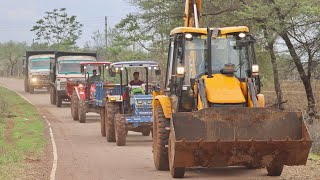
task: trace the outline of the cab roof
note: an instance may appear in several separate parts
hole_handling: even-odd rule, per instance
[[[220,36],[221,35],[225,35],[230,33],[241,32],[249,32],[249,28],[245,26],[234,26],[230,27],[215,28],[211,28],[209,29],[219,31]],[[173,29],[170,34],[171,35],[182,33],[192,33],[207,34],[207,28],[203,28],[187,27],[178,27],[174,29]]]
[[[157,62],[153,61],[123,61],[125,62],[120,62],[112,63],[111,66],[114,67],[121,67],[119,68],[124,67],[157,67],[160,65]]]
[[[106,66],[111,64],[111,62],[80,62],[80,65],[83,66]]]

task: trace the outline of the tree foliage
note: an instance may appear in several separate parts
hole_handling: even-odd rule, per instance
[[[54,9],[51,11],[45,12],[45,16],[41,19],[38,20],[31,30],[35,32],[36,40],[46,44],[49,46],[60,46],[58,45],[66,46],[70,46],[75,45],[77,40],[79,39],[82,34],[82,30],[83,24],[77,21],[77,17],[73,15],[69,16],[66,11],[66,8],[59,9]]]
[[[10,41],[8,42],[7,42],[0,44],[0,55],[1,67],[2,71],[1,73],[2,75],[13,76],[15,75],[16,76],[22,73],[22,62],[23,56],[25,53],[27,46],[28,45],[24,42],[18,42]],[[19,66],[17,68],[17,65],[21,65]]]

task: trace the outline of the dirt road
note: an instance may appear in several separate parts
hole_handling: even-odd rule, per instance
[[[52,127],[55,140],[57,145],[58,157],[58,166],[56,176],[56,180],[81,179],[96,179],[94,180],[103,179],[113,180],[122,179],[136,179],[141,180],[148,179],[171,179],[170,173],[165,171],[156,171],[153,164],[152,149],[151,147],[152,141],[151,137],[143,137],[141,134],[129,133],[127,140],[127,146],[123,147],[117,147],[115,143],[108,143],[105,138],[100,135],[100,124],[98,120],[98,115],[94,114],[90,114],[88,122],[84,125],[72,120],[69,105],[63,105],[62,109],[49,104],[49,95],[44,93],[29,94],[23,92],[23,80],[0,78],[0,85],[7,87],[20,93],[34,104],[39,107],[42,112],[46,115]],[[208,169],[202,168],[192,169],[188,169],[186,173],[186,179],[277,179],[282,179],[278,177],[276,178],[266,177],[266,169],[250,170],[240,167],[233,167],[231,168],[220,168]]]

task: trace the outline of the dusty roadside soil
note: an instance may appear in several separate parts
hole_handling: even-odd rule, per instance
[[[71,118],[69,105],[65,104],[61,109],[49,104],[49,94],[38,93],[31,95],[23,92],[23,80],[17,80],[0,78],[0,84],[8,87],[19,92],[37,106],[43,114],[47,117],[53,128],[53,132],[55,137],[58,151],[58,168],[56,174],[56,179],[68,180],[69,179],[108,179],[112,180],[121,179],[135,179],[139,180],[160,179],[171,179],[170,173],[166,171],[158,171],[154,169],[151,144],[152,144],[151,137],[144,137],[140,134],[130,133],[127,139],[127,146],[123,147],[118,147],[113,143],[107,143],[105,138],[100,136],[100,125],[97,114],[89,114],[87,124],[81,124]],[[286,179],[319,179],[319,175],[318,170],[320,166],[318,161],[308,161],[308,165],[301,167],[285,167],[282,177],[267,177],[265,169],[251,170],[241,167],[219,168],[210,169],[202,168],[198,168],[188,169],[186,173],[186,179]],[[46,171],[52,171],[50,167],[45,166]],[[50,159],[53,157],[49,151],[50,157],[43,157]],[[34,171],[30,169],[30,174]]]

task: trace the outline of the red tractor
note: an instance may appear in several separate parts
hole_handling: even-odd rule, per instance
[[[95,105],[96,91],[96,83],[101,82],[105,82],[104,73],[105,75],[105,70],[109,68],[110,62],[80,62],[81,71],[85,76],[85,80],[81,82],[82,81],[68,81],[68,93],[71,98],[71,113],[74,120],[79,120],[80,123],[86,123],[86,113],[90,112],[94,112],[100,115],[100,107]]]

